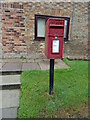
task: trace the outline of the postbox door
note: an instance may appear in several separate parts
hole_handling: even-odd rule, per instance
[[[63,47],[64,33],[64,20],[54,19],[50,19],[52,18],[48,19],[46,26],[46,30],[45,39],[46,43],[45,44],[46,48],[45,46],[45,53],[47,57],[51,59],[55,59],[62,58],[63,52]]]

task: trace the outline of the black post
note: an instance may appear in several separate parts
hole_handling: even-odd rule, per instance
[[[50,73],[49,86],[49,93],[51,96],[53,92],[53,88],[54,78],[54,59],[50,59]]]

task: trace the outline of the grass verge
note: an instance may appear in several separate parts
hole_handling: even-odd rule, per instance
[[[77,109],[79,106],[88,101],[88,61],[86,61],[80,60],[82,61],[76,60],[70,61],[66,59],[63,61],[71,67],[68,69],[59,69],[55,70],[54,77],[54,92],[53,96],[51,96],[48,94],[49,84],[49,71],[27,71],[23,72],[21,77],[22,81],[21,93],[20,100],[20,106],[18,114],[19,119],[20,118],[37,118],[43,116],[43,113],[45,117],[51,117],[60,109],[72,108]]]

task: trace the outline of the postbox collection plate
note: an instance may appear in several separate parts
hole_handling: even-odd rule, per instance
[[[53,40],[52,54],[53,53],[59,53],[59,40]]]

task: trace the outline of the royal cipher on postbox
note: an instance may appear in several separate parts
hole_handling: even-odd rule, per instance
[[[62,59],[63,57],[63,49],[64,35],[64,19],[53,18],[49,18],[47,21],[46,25],[45,34],[45,54],[48,59]]]

